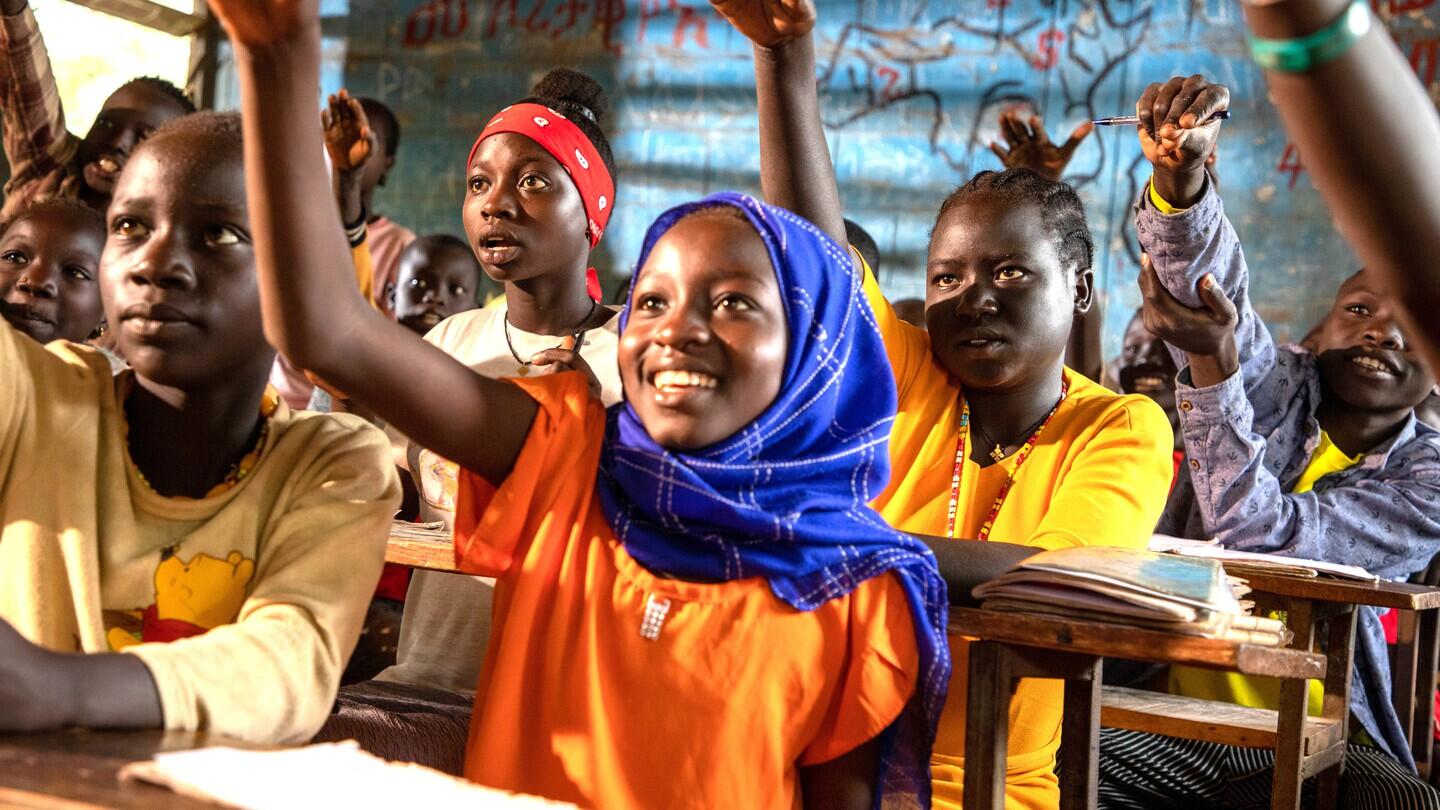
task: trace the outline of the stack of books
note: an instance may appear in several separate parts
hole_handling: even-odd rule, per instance
[[[986,609],[1052,614],[1080,620],[1102,621],[1216,639],[1274,646],[1286,644],[1291,636],[1281,621],[1250,614],[1239,598],[1247,593],[1242,583],[1230,578],[1218,561],[1120,548],[1076,547],[1042,552],[1027,559],[1007,573],[976,588],[974,594]]]

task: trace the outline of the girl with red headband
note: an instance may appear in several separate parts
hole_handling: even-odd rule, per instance
[[[465,164],[466,191],[462,211],[468,242],[488,275],[505,286],[505,302],[495,307],[469,311],[446,319],[425,336],[428,341],[488,377],[529,377],[562,369],[588,367],[606,406],[622,397],[616,359],[616,312],[600,304],[599,280],[587,260],[609,221],[615,195],[610,147],[598,123],[608,107],[605,93],[593,79],[571,70],[555,69],[534,86],[531,96],[490,116],[471,149]],[[459,773],[471,702],[490,632],[493,579],[416,570],[409,584],[394,665],[369,682],[345,686],[319,740],[356,738],[376,753]],[[424,521],[454,521],[458,466],[428,450],[413,446],[408,454]]]

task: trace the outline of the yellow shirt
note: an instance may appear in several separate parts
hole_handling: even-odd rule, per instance
[[[1115,394],[1067,368],[1069,392],[1022,469],[999,514],[990,536],[995,540],[1052,549],[1084,544],[1144,548],[1164,507],[1173,471],[1173,433],[1164,412],[1145,396]],[[960,413],[960,387],[932,356],[928,333],[898,319],[867,268],[865,290],[887,346],[899,391],[898,413],[890,442],[892,477],[887,489],[871,504],[896,528],[917,533],[945,534]],[[1023,679],[1011,703],[1007,779],[1007,809],[1057,807],[1060,792],[1054,771],[1063,701],[1062,681]],[[960,808],[962,799],[968,643],[951,638],[953,673],[932,760],[935,807]],[[957,534],[975,537],[1016,457],[983,469],[966,459],[957,517]]]
[[[1248,677],[1237,674],[1189,667],[1172,667],[1169,679],[1169,692],[1183,696],[1234,703],[1243,706],[1276,710],[1279,705],[1279,679],[1264,677]],[[1347,469],[1360,461],[1364,455],[1349,456],[1336,446],[1326,432],[1322,430],[1319,441],[1304,471],[1291,492],[1297,494],[1310,492],[1317,481],[1326,475]],[[1308,713],[1313,716],[1321,715],[1323,703],[1323,682],[1311,679],[1308,690]]]
[[[130,461],[117,385],[103,356],[91,348],[59,341],[42,347],[0,322],[0,616],[34,643],[65,652],[126,652],[142,659],[155,680],[167,729],[203,730],[263,743],[305,743],[328,717],[341,672],[356,640],[383,561],[389,523],[400,498],[385,436],[356,417],[292,413],[282,404],[273,416],[258,461],[233,489],[202,499],[165,498],[148,489]]]

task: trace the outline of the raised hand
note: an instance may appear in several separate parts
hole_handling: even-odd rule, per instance
[[[602,386],[597,376],[576,348],[576,338],[567,336],[558,347],[544,350],[531,357],[531,364],[538,367],[546,367],[551,374],[563,371],[578,371],[585,375],[590,390],[595,399],[600,399],[602,394]]]
[[[1007,169],[1026,168],[1057,182],[1079,146],[1094,129],[1093,123],[1085,122],[1075,128],[1065,143],[1058,146],[1052,143],[1043,125],[1043,120],[1037,115],[1031,115],[1026,119],[1013,109],[1001,113],[999,121],[1000,131],[1008,149],[993,141],[989,146]]]
[[[1143,321],[1147,330],[1189,355],[1195,385],[1201,387],[1217,383],[1228,377],[1238,369],[1238,356],[1233,334],[1238,321],[1237,309],[1211,274],[1207,274],[1197,282],[1197,293],[1203,308],[1193,308],[1186,306],[1173,296],[1160,280],[1147,253],[1142,253],[1139,279],[1143,302]]]
[[[807,34],[814,28],[816,20],[815,0],[711,0],[712,7],[755,45],[767,48],[777,47]]]
[[[1166,201],[1179,207],[1188,207],[1196,202],[1203,188],[1205,163],[1214,152],[1223,121],[1211,118],[1215,113],[1229,108],[1230,94],[1227,87],[1209,83],[1203,76],[1193,75],[1187,78],[1176,77],[1163,84],[1150,84],[1136,103],[1136,113],[1140,120],[1138,134],[1143,152],[1154,168],[1156,189]]]
[[[224,27],[231,40],[237,47],[256,47],[270,45],[292,38],[308,26],[318,24],[318,0],[209,0],[209,5]]]
[[[368,119],[360,102],[342,88],[338,93],[328,96],[328,106],[320,113],[326,148],[335,169],[344,172],[352,172],[363,168],[375,151],[377,140],[368,123]]]

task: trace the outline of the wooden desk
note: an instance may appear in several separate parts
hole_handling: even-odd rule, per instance
[[[148,759],[156,753],[215,745],[244,746],[241,742],[195,733],[148,731],[116,732],[70,730],[35,734],[0,735],[0,806],[24,808],[118,808],[142,810],[215,810],[213,804],[183,797],[164,788],[118,780],[117,773],[125,764]]]
[[[457,573],[453,544],[447,532],[426,528],[422,525],[395,521],[391,526],[385,561],[413,568]]]
[[[1431,776],[1432,743],[1435,725],[1433,709],[1440,650],[1440,589],[1411,583],[1378,582],[1372,583],[1330,578],[1304,578],[1279,575],[1246,573],[1235,575],[1249,583],[1258,606],[1286,610],[1299,601],[1328,606],[1322,611],[1332,613],[1344,606],[1362,605],[1400,610],[1399,642],[1392,652],[1392,700],[1421,777]],[[1316,610],[1286,622],[1298,638],[1312,631],[1307,625],[1317,617]],[[1354,651],[1352,637],[1347,643]]]
[[[1306,679],[1326,677],[1328,662],[1324,656],[1303,650],[1235,643],[1102,623],[1031,614],[952,607],[948,632],[974,639],[969,654],[964,802],[966,810],[1003,810],[1008,730],[1008,709],[1015,679],[1026,677],[1059,678],[1065,680],[1060,771],[1061,808],[1095,808],[1098,779],[1098,735],[1100,723],[1100,662],[1107,656],[1279,677],[1302,684],[1299,691],[1282,692],[1282,716],[1295,716],[1297,703],[1301,726],[1282,725],[1277,733],[1294,737],[1297,750],[1303,744]],[[1325,755],[1313,758],[1314,766],[1334,765],[1340,741],[1326,739]],[[1298,803],[1298,782],[1293,800]]]

